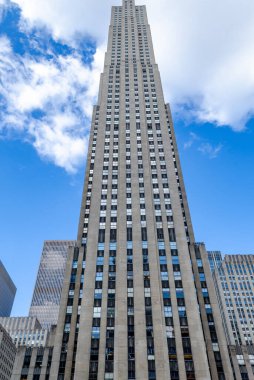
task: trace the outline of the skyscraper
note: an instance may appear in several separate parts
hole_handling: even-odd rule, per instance
[[[204,246],[194,244],[194,238],[181,170],[169,105],[165,103],[159,71],[155,60],[150,29],[145,6],[135,6],[134,0],[123,0],[122,6],[113,6],[104,70],[101,76],[98,103],[94,108],[87,161],[86,173],[78,233],[77,244],[68,257],[55,342],[50,379],[100,380],[106,379],[209,380],[232,380],[232,374],[227,351],[227,347],[210,272]]]
[[[1,260],[0,261],[0,317],[9,317],[11,313],[12,308],[16,292],[16,287],[4,266]]]
[[[76,244],[74,241],[61,241],[55,240],[53,241],[45,241],[44,244],[38,272],[35,286],[29,314],[30,317],[37,317],[40,323],[43,328],[50,328],[50,326],[57,323],[60,304],[61,293],[62,289],[65,271],[68,249]]]

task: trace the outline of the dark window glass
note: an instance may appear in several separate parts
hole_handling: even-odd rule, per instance
[[[157,231],[157,237],[159,241],[163,241],[164,239],[164,233],[162,228],[158,228]]]
[[[104,229],[100,229],[99,231],[98,242],[100,243],[104,243],[105,241],[105,230]]]
[[[115,229],[111,229],[110,232],[110,241],[112,242],[116,242],[117,238],[117,230]]]
[[[127,228],[127,241],[132,241],[132,228]]]
[[[176,241],[175,229],[173,228],[169,228],[168,231],[169,241],[174,242]]]
[[[146,227],[142,227],[141,229],[141,233],[142,241],[147,241],[147,228]]]

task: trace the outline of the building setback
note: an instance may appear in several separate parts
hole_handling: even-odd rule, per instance
[[[33,347],[38,347],[45,346],[48,338],[49,330],[42,327],[36,317],[10,317],[6,318],[0,318],[0,323],[5,329],[8,333],[12,339],[14,344],[18,347],[22,346]]]
[[[68,249],[76,244],[74,241],[61,241],[55,240],[53,241],[45,241],[41,258],[34,291],[29,313],[29,316],[33,317],[37,317],[43,328],[50,328],[51,325],[56,325],[58,317],[61,294],[65,271]]]
[[[159,71],[155,61],[151,35],[145,6],[135,6],[134,0],[123,0],[122,6],[113,6],[104,70],[101,76],[98,102],[93,113],[86,172],[76,247],[69,251],[53,355],[50,378],[61,380],[125,379],[190,380],[232,380],[233,376],[228,355],[226,340],[204,245],[195,243],[169,105],[165,103]]]
[[[49,380],[50,376],[50,372],[52,360],[54,342],[55,334],[55,327],[52,327],[49,334],[47,335],[47,339],[44,346],[37,347],[21,346],[18,348],[12,374],[11,380],[24,380],[28,379],[35,380]]]
[[[1,260],[0,261],[0,317],[6,317],[10,316],[15,296],[16,292],[16,287],[13,282],[3,264]]]
[[[53,350],[56,326],[51,326],[50,330],[48,329],[43,329],[36,317],[12,317],[8,318],[0,318],[0,325],[3,324],[10,340],[16,351],[16,357],[13,359],[11,375],[8,379],[15,380],[23,380],[27,379],[40,380],[48,380],[49,378],[52,359]]]
[[[7,332],[5,330],[0,323],[0,379],[3,380],[10,380],[12,372],[15,359],[16,352],[16,348]]]
[[[217,251],[209,251],[208,256],[217,294],[218,301],[223,321],[224,328],[226,335],[234,371],[237,380],[250,380],[254,378],[254,255],[225,255],[223,260],[221,253]]]
[[[12,373],[11,380],[24,380],[28,379],[39,380],[48,380],[49,378],[51,363],[52,359],[53,347],[27,347],[23,346],[18,348],[14,365]]]

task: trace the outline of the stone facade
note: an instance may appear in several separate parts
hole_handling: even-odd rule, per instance
[[[9,317],[7,318],[0,318],[0,323],[6,330],[12,339],[14,344],[18,347],[22,346],[31,347],[38,347],[45,346],[48,338],[49,330],[47,329],[43,329],[40,324],[36,317]]]
[[[0,323],[0,379],[3,380],[10,380],[12,372],[15,359],[16,351],[15,345],[13,344],[12,340],[4,328],[3,328]]]
[[[44,346],[19,346],[17,350],[16,358],[14,364],[12,373],[11,380],[49,380],[52,360],[53,354],[53,350],[55,338],[55,327],[52,327],[49,334],[47,335],[47,339]]]
[[[195,244],[194,237],[169,105],[165,103],[159,71],[154,55],[151,33],[145,6],[135,6],[134,0],[123,0],[122,6],[113,7],[103,74],[101,76],[98,104],[94,107],[78,233],[77,246],[69,250],[58,321],[50,378],[61,380],[103,380],[107,379],[166,380],[231,380],[233,376],[228,355],[226,342],[204,246]]]
[[[208,256],[215,286],[219,306],[231,359],[236,380],[250,380],[254,378],[254,286],[253,282],[254,274],[254,255],[227,255],[223,258],[221,253],[217,251],[210,251]]]

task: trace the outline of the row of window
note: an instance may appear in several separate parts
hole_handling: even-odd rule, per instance
[[[166,208],[169,212],[167,216],[168,222],[171,223],[168,230],[169,234],[169,238],[172,244],[172,247],[176,247],[173,225],[172,211],[170,205],[170,199],[169,192],[164,192],[164,196],[165,202],[167,207]],[[160,208],[160,198],[158,190],[158,183],[156,180],[157,172],[154,172],[153,193],[154,200],[156,208],[154,209],[158,212],[156,216],[156,222],[161,224],[161,214],[159,214]],[[98,244],[104,244],[105,240],[105,227],[106,217],[104,214],[100,216],[100,222],[101,223],[98,239]],[[163,181],[164,179],[163,188],[168,191],[168,186],[167,182],[166,173],[165,161],[163,148],[158,148],[160,149],[159,154],[160,155],[161,171],[165,170],[164,176]],[[130,293],[132,288],[128,288],[128,318],[133,316],[133,326],[134,324],[134,315],[132,314],[134,309],[134,300]],[[130,213],[126,216],[130,218],[126,220],[127,225],[126,229],[127,235],[127,241],[132,242],[132,231],[131,224],[128,224],[128,222],[132,222]],[[106,207],[107,191],[107,184],[108,183],[104,182],[101,195],[101,207],[102,207]],[[156,150],[151,145],[150,150],[150,156],[151,166],[152,170],[156,170],[154,150]],[[144,271],[144,275],[145,295],[150,294],[146,291],[150,289],[150,281],[147,275],[148,270]],[[155,373],[155,364],[154,360],[150,358],[148,365],[149,369],[149,378],[154,378],[152,373]],[[144,185],[142,181],[142,177],[141,175],[140,188],[140,204],[144,204],[145,196]],[[164,232],[162,228],[158,224],[157,233],[158,241],[163,243],[164,239]],[[113,244],[116,240],[116,225],[111,225],[110,240]],[[114,139],[114,144],[117,143],[114,147],[115,151],[114,153],[113,162],[117,163],[118,159],[118,151],[115,149],[118,144],[118,138],[116,133]],[[138,167],[141,171],[143,169],[142,158],[142,151],[141,146],[138,151]],[[151,305],[149,305],[149,297],[145,297],[148,299],[147,303],[147,308],[146,312],[147,316],[147,320],[150,324],[152,318],[150,314],[151,310]],[[117,183],[115,183],[113,188],[113,179],[112,181],[112,191],[116,189],[115,193],[112,192],[111,196],[113,200],[116,200],[116,204],[113,204],[114,207],[117,203]],[[107,148],[104,153],[104,167],[107,168],[109,160],[109,149]],[[126,192],[127,202],[129,202],[131,195],[131,190],[129,193],[128,189],[131,189],[130,181],[126,181]],[[178,292],[179,300],[183,294],[180,281],[179,277],[176,281]],[[152,353],[153,347],[153,340],[149,335],[147,338],[147,344],[150,350],[149,352]],[[162,267],[161,276],[163,284],[165,284],[167,274],[167,270]],[[147,240],[147,234],[146,227],[143,226],[141,229],[142,233],[142,240],[145,241]],[[130,354],[132,346],[134,347],[134,337],[130,338],[130,340],[128,336],[128,351],[130,348]],[[126,171],[131,170],[130,163],[128,163],[130,160],[130,154],[127,154],[126,158]],[[129,269],[131,269],[132,262],[132,255],[128,251],[127,258],[127,265],[130,265]],[[165,308],[165,312],[168,318],[170,318],[170,306],[166,304]],[[188,372],[192,372],[189,370],[193,367],[191,361],[186,361],[186,371],[188,368]],[[157,136],[158,141],[157,142],[158,146],[162,144],[162,138],[160,133],[158,133]],[[132,371],[135,367],[134,360],[130,360],[129,363],[129,367]],[[99,283],[103,281],[99,281],[103,276],[98,270],[96,277]],[[117,223],[117,217],[115,213],[114,216],[111,216],[111,223]],[[149,94],[145,93],[146,103],[150,103]],[[184,313],[185,311],[184,307],[182,304],[178,312]],[[142,216],[141,222],[145,222],[145,213],[141,213],[141,218]],[[96,306],[97,308],[95,312],[98,313],[96,316],[100,316],[100,307]],[[135,87],[136,93],[135,97],[138,102],[138,87]],[[105,140],[105,147],[110,145],[110,141]],[[110,104],[112,98],[109,93],[108,99]],[[157,101],[155,93],[152,97],[155,102]],[[109,308],[109,313],[112,313],[112,307]],[[93,330],[95,334],[98,334],[98,330]],[[126,96],[127,100],[129,95],[127,90]],[[128,276],[131,281],[131,273],[129,273]],[[115,96],[116,101],[120,96]],[[113,283],[110,282],[109,286],[113,286]],[[100,210],[105,212],[104,208]],[[109,363],[106,368],[110,367]],[[111,123],[111,119],[107,121]],[[104,178],[105,182],[108,178]],[[111,371],[107,371],[107,373],[111,373]],[[114,180],[118,180],[115,177]],[[135,356],[131,358],[131,359],[135,358]],[[172,363],[172,369],[174,366]],[[151,138],[153,136],[150,134]],[[105,169],[104,173],[107,171]],[[106,176],[108,174],[103,174]],[[109,304],[112,306],[112,303]],[[148,269],[147,267],[144,269]],[[169,202],[168,204],[167,199]]]
[[[204,272],[203,263],[200,251],[199,246],[195,245],[195,253],[196,261],[198,269],[199,277],[202,289],[203,300],[206,312],[207,318],[210,334],[213,351],[219,379],[224,380],[225,378],[224,372],[218,339],[217,333],[214,321],[213,312],[212,306],[211,306],[209,294],[206,282],[206,277]]]
[[[161,179],[164,184],[163,189],[167,189],[168,193],[164,193],[164,204],[168,220],[168,235],[172,258],[172,262],[178,310],[182,339],[185,363],[187,379],[195,379],[195,374],[188,327],[188,323],[185,305],[184,294],[182,286],[181,272],[176,243],[176,239],[173,221],[173,217],[170,202],[170,196],[167,182],[167,176],[166,165],[163,154],[164,152],[162,138],[160,131],[160,124],[158,123],[155,130],[156,142],[158,152],[157,157],[161,171]],[[157,222],[157,237],[160,262],[160,266],[162,293],[164,308],[164,313],[168,346],[170,371],[172,379],[179,379],[176,345],[172,310],[166,254],[165,248],[164,231],[162,227]],[[158,175],[156,161],[152,159],[154,158],[154,152],[155,142],[151,125],[151,129],[147,128],[147,134],[149,142],[150,154],[150,161],[152,173],[156,179]],[[154,203],[155,213],[161,210],[161,205],[159,193],[158,192],[158,197],[154,197]],[[155,196],[155,189],[153,189],[154,194]]]

